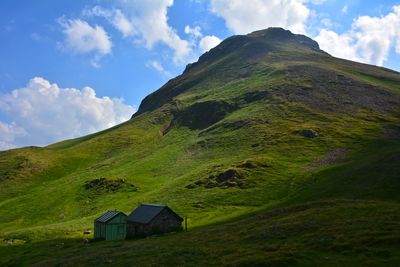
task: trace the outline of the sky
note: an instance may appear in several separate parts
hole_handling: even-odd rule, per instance
[[[62,140],[78,137],[105,129],[128,120],[137,109],[145,96],[161,87],[165,82],[181,73],[187,64],[196,61],[201,54],[209,50],[231,35],[243,34],[270,27],[282,27],[298,34],[304,34],[318,41],[321,48],[334,56],[385,67],[400,71],[400,0],[349,1],[335,0],[148,0],[56,0],[1,0],[0,5],[0,150],[32,145],[42,146]]]

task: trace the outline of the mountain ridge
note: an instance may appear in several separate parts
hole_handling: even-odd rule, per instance
[[[193,72],[195,68],[200,67],[205,64],[211,64],[222,57],[227,56],[236,50],[246,48],[244,49],[249,50],[248,45],[254,46],[250,49],[258,51],[261,55],[270,52],[266,50],[268,43],[271,50],[276,50],[279,43],[286,42],[294,43],[316,51],[326,53],[319,49],[318,43],[311,39],[303,35],[294,34],[287,30],[280,28],[270,28],[265,30],[256,31],[246,35],[235,35],[228,38],[223,41],[218,45],[199,57],[198,61],[187,65],[182,74],[170,80],[158,90],[159,91],[172,86],[173,87],[176,82],[180,83],[185,80],[186,76],[190,75],[191,69]],[[137,112],[133,116],[133,117],[149,110],[146,108],[147,102],[154,102],[151,96],[158,93],[155,91],[143,99]]]
[[[269,53],[280,52],[288,50],[286,46],[296,46],[296,49],[302,48],[315,52],[307,55],[309,56],[317,53],[318,57],[328,60],[335,58],[320,49],[318,43],[310,38],[303,35],[295,34],[281,28],[269,28],[265,30],[256,31],[246,35],[237,35],[230,37],[223,41],[217,46],[200,56],[197,62],[188,64],[182,74],[170,80],[158,90],[150,94],[143,99],[138,110],[132,117],[134,117],[158,107],[169,102],[173,102],[173,98],[187,90],[194,85],[201,82],[202,79],[206,79],[208,73],[218,73],[219,69],[219,65],[214,63],[229,57],[233,53],[236,58],[240,58],[241,62],[233,67],[237,68],[248,69],[249,65],[255,65],[260,63]],[[244,71],[238,75],[244,77],[249,74]],[[205,72],[204,69],[208,70],[203,77],[201,74]],[[296,60],[296,56],[292,54],[293,59],[289,60]],[[388,69],[378,67],[385,72]],[[240,53],[242,48],[246,53]],[[200,73],[196,72],[196,69],[200,69]],[[223,64],[226,68],[226,59]],[[395,74],[399,73],[389,70]]]

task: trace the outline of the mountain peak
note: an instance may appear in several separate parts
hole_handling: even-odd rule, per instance
[[[262,30],[255,31],[251,33],[247,34],[247,36],[257,38],[262,38],[268,41],[279,41],[283,42],[288,41],[293,41],[298,43],[309,47],[312,49],[316,50],[320,50],[318,43],[310,38],[304,35],[300,34],[295,34],[288,30],[278,27],[271,27],[266,29]]]
[[[184,73],[196,65],[206,62],[212,61],[230,53],[241,50],[245,51],[245,54],[251,57],[256,53],[258,55],[272,51],[282,50],[286,46],[288,46],[321,52],[320,48],[317,42],[306,36],[299,34],[295,34],[288,30],[277,27],[271,27],[266,29],[255,31],[246,35],[235,35],[228,38],[223,41],[217,46],[200,56],[198,61],[192,64],[188,64],[184,72]]]
[[[228,38],[223,41],[217,46],[200,56],[197,62],[193,63],[187,65],[182,75],[172,79],[157,91],[147,96],[142,102],[138,110],[133,117],[154,109],[170,101],[175,97],[184,91],[188,90],[195,84],[211,75],[232,76],[234,80],[242,76],[237,74],[248,71],[249,65],[269,63],[268,55],[274,55],[280,59],[287,58],[289,61],[299,57],[308,58],[311,54],[328,55],[320,49],[318,43],[305,35],[295,34],[288,30],[281,28],[272,27],[270,28],[253,32],[246,35],[235,35]]]

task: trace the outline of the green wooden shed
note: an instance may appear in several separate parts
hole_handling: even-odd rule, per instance
[[[108,211],[94,220],[94,239],[99,240],[107,240],[124,239],[126,236],[126,217],[128,216],[121,212],[117,211]]]

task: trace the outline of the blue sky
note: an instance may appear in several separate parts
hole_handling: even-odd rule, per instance
[[[29,145],[44,145],[67,138],[72,138],[104,129],[127,120],[140,104],[141,99],[151,92],[157,89],[169,79],[181,73],[187,63],[197,60],[198,56],[216,45],[225,38],[234,34],[242,34],[272,26],[280,26],[316,39],[324,50],[336,56],[400,70],[400,1],[388,0],[384,1],[296,0],[194,0],[190,1],[156,0],[143,1],[127,0],[60,1],[42,0],[34,1],[2,0],[0,7],[0,150]]]

